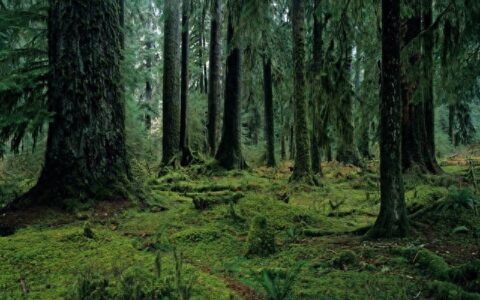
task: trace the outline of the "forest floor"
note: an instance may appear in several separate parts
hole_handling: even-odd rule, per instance
[[[379,189],[377,164],[373,162],[364,170],[329,162],[323,166],[324,174],[318,187],[292,185],[288,183],[291,163],[284,163],[277,169],[258,168],[246,171],[211,173],[193,168],[171,173],[162,178],[151,178],[145,183],[149,197],[148,203],[141,206],[126,202],[103,202],[88,210],[68,213],[52,209],[33,209],[3,216],[3,235],[0,239],[0,299],[16,299],[26,294],[31,299],[57,299],[67,297],[77,287],[76,282],[81,274],[96,273],[108,278],[111,285],[117,285],[126,272],[153,274],[161,261],[161,273],[178,278],[178,256],[174,259],[174,249],[183,256],[182,278],[193,280],[193,299],[283,299],[272,294],[288,291],[291,283],[293,299],[468,299],[479,299],[479,295],[463,291],[480,292],[480,267],[461,278],[452,274],[463,269],[462,265],[474,266],[480,257],[480,216],[452,194],[452,186],[465,187],[471,166],[461,157],[443,162],[445,176],[406,177],[406,200],[410,213],[441,199],[455,199],[442,206],[442,210],[432,209],[413,223],[414,230],[409,238],[377,241],[368,241],[351,232],[374,223],[379,209]],[[275,253],[264,257],[246,255],[250,222],[257,215],[264,216],[275,239]],[[197,202],[198,210],[192,203],[193,198]],[[239,200],[235,205],[229,198]]]

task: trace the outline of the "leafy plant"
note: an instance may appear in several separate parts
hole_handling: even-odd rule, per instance
[[[262,271],[261,278],[259,282],[265,291],[265,295],[266,299],[271,300],[286,300],[293,299],[293,286],[303,266],[303,263],[299,263],[294,267],[286,271],[283,271],[275,269],[267,269]]]
[[[454,186],[451,186],[448,191],[448,194],[441,200],[440,200],[436,207],[437,211],[445,212],[448,211],[457,211],[461,209],[474,210],[476,214],[477,207],[480,203],[480,199],[478,197],[471,189],[467,188],[458,188]]]

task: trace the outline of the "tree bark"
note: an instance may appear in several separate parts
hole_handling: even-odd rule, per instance
[[[293,173],[291,179],[293,181],[302,181],[308,183],[314,183],[312,174],[308,127],[307,124],[307,106],[305,96],[305,7],[305,0],[293,0],[292,7],[292,22],[293,28],[292,32],[293,46],[294,78],[294,117],[295,139],[295,157]]]
[[[181,94],[180,123],[180,140],[181,160],[180,162],[182,166],[188,165],[193,161],[193,156],[189,146],[188,138],[188,100],[189,78],[188,65],[189,67],[189,22],[191,6],[190,0],[183,0],[182,9],[182,30],[181,37],[182,41],[181,52]]]
[[[271,167],[275,167],[276,163],[275,156],[275,147],[274,124],[273,94],[272,77],[272,62],[270,57],[264,59],[263,68],[264,82],[263,80],[264,88],[264,106],[265,128],[266,150],[266,162],[267,166]]]
[[[414,13],[406,20],[402,38],[402,45],[408,45],[408,59],[403,62],[402,87],[403,114],[402,129],[402,164],[404,172],[414,171],[416,172],[438,174],[442,172],[436,160],[435,156],[434,143],[429,142],[429,138],[427,132],[427,126],[432,126],[432,124],[427,124],[427,120],[433,124],[433,91],[430,90],[431,94],[425,97],[424,92],[421,88],[421,83],[417,69],[421,66],[425,66],[425,60],[429,61],[429,58],[423,57],[421,52],[422,48],[418,41],[410,42],[417,37],[422,31],[422,8],[417,2],[411,3]],[[429,128],[431,138],[433,138],[432,128]],[[432,84],[427,82],[426,86]]]
[[[92,199],[108,200],[128,197],[130,172],[125,143],[125,111],[120,67],[121,61],[121,29],[118,3],[114,0],[90,0],[88,5],[71,0],[52,0],[49,7],[48,28],[48,52],[51,71],[48,83],[49,111],[56,113],[48,129],[47,147],[44,166],[36,186],[18,201],[21,202],[65,207],[77,201],[85,202]]]
[[[434,97],[433,84],[434,64],[433,60],[434,40],[434,36],[432,31],[428,31],[423,38],[423,54],[424,78],[425,82],[423,85],[423,92],[425,115],[426,142],[425,151],[425,159],[430,172],[437,174],[443,173],[441,168],[436,159],[435,133],[435,112]],[[432,0],[427,0],[422,2],[423,6],[422,8],[423,12],[423,30],[428,30],[432,24],[433,3]]]
[[[312,52],[313,56],[312,77],[313,98],[312,101],[312,122],[313,122],[311,138],[311,148],[312,154],[311,158],[312,170],[315,174],[322,174],[321,165],[321,161],[320,140],[322,136],[322,132],[324,129],[322,127],[322,121],[320,117],[320,110],[323,104],[322,101],[321,79],[323,66],[323,26],[321,18],[319,16],[319,9],[321,0],[314,0],[313,22],[313,35]]]
[[[222,0],[214,0],[212,6],[211,27],[209,61],[210,65],[209,73],[208,105],[207,122],[207,137],[209,152],[213,157],[216,151],[217,131],[218,107],[220,100],[221,78],[221,35],[222,13]]]
[[[368,234],[372,238],[404,237],[408,232],[408,220],[406,212],[401,162],[401,106],[400,55],[400,0],[382,0],[382,67],[381,100],[380,109],[381,113],[380,128],[380,166],[381,204],[380,213],[375,224]]]
[[[344,55],[346,60],[343,65],[341,70],[338,70],[344,74],[341,75],[342,89],[340,96],[340,104],[337,111],[338,135],[337,160],[346,164],[350,164],[358,166],[362,166],[359,153],[355,142],[353,120],[353,91],[349,80],[352,67],[352,46],[346,48],[346,52]]]
[[[163,149],[162,165],[166,166],[174,164],[179,151],[180,139],[180,53],[179,49],[180,31],[180,2],[176,0],[165,0],[165,5],[164,9],[165,17],[164,40],[164,65],[163,88],[163,135],[162,139]]]
[[[227,44],[228,53],[226,65],[225,95],[224,104],[223,129],[221,141],[216,155],[216,159],[221,167],[229,170],[234,169],[244,169],[246,165],[242,152],[241,135],[241,78],[242,54],[240,37],[235,30],[234,17],[230,11],[228,19]]]

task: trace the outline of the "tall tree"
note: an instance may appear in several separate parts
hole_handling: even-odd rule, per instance
[[[310,152],[309,135],[307,123],[307,106],[305,96],[305,0],[292,0],[292,22],[293,28],[292,32],[293,44],[293,50],[292,57],[294,64],[294,118],[295,152],[294,168],[291,180],[296,181],[303,181],[309,183],[314,183],[314,179],[312,175]]]
[[[382,59],[381,82],[381,100],[380,109],[381,113],[380,128],[380,164],[381,204],[380,213],[374,226],[368,234],[373,238],[404,236],[408,233],[408,220],[406,212],[401,162],[401,116],[402,111],[400,70],[401,66],[400,57],[400,0],[382,0]]]
[[[427,57],[422,57],[422,45],[421,41],[418,37],[422,34],[422,6],[419,0],[410,0],[406,2],[413,13],[406,18],[402,39],[402,47],[406,53],[406,58],[403,62],[402,87],[403,116],[402,127],[402,162],[404,171],[414,170],[424,173],[432,173],[437,174],[442,172],[435,158],[434,143],[429,142],[433,135],[433,128],[427,128],[427,121],[433,124],[433,91],[429,87],[426,95],[422,89],[421,68],[428,63],[430,69],[432,65],[430,53]],[[425,86],[431,85],[427,76],[427,82]],[[428,30],[425,39],[429,40],[428,34]],[[426,50],[429,51],[430,44]],[[431,136],[429,139],[427,135]]]
[[[49,7],[48,28],[48,51],[50,66],[50,76],[48,82],[48,100],[50,109],[55,115],[49,127],[46,153],[44,166],[36,186],[22,198],[20,202],[61,206],[74,199],[85,201],[92,199],[116,199],[126,197],[127,193],[125,187],[129,185],[130,173],[125,144],[125,110],[123,97],[122,78],[120,70],[121,56],[119,10],[116,0],[89,0],[87,4],[72,0],[52,0]]]
[[[312,106],[312,124],[313,122],[311,138],[312,164],[312,169],[314,173],[321,173],[321,161],[320,140],[322,136],[322,121],[320,117],[320,109],[322,106],[322,99],[321,80],[323,65],[323,27],[320,9],[321,0],[314,0],[313,21],[313,35],[312,52],[313,56],[312,73],[312,80],[311,85],[313,89]]]
[[[263,65],[263,74],[264,78],[263,82],[264,88],[264,106],[265,128],[266,152],[266,162],[267,166],[271,167],[275,167],[276,163],[275,156],[275,146],[274,125],[273,94],[272,71],[272,60],[269,56],[264,58]]]
[[[339,105],[337,105],[337,128],[338,132],[337,155],[337,160],[341,162],[358,166],[362,166],[358,149],[356,146],[354,135],[353,112],[353,92],[350,80],[352,68],[352,53],[353,47],[350,45],[344,46],[343,63],[339,65],[339,70],[338,70],[340,86],[339,93],[340,98]],[[343,38],[345,43],[349,43],[345,34]]]
[[[164,15],[165,24],[164,31],[164,65],[163,88],[163,150],[162,165],[166,166],[174,163],[179,150],[180,140],[180,89],[180,53],[179,49],[180,31],[180,2],[176,0],[165,0]]]
[[[211,28],[210,41],[209,64],[210,65],[209,72],[208,104],[207,123],[207,137],[209,152],[212,156],[215,155],[216,148],[217,134],[218,107],[220,100],[221,76],[221,57],[222,7],[222,0],[214,0],[211,9]]]
[[[182,32],[181,37],[182,41],[181,50],[181,99],[180,122],[180,148],[182,157],[180,163],[184,166],[189,164],[193,159],[191,151],[189,147],[188,138],[188,100],[189,78],[188,65],[189,67],[189,22],[191,6],[190,0],[183,0],[182,13]]]
[[[241,10],[241,3],[236,3],[234,0],[230,5],[229,9],[227,31],[227,50],[228,52],[226,66],[226,73],[224,101],[223,128],[222,136],[216,156],[219,165],[226,169],[242,169],[246,167],[245,160],[242,153],[241,132],[241,74],[242,58],[241,37],[238,28],[238,15]]]

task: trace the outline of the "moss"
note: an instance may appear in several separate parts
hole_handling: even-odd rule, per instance
[[[449,277],[450,266],[447,264],[443,258],[426,249],[423,249],[419,251],[414,259],[415,263],[428,272],[432,277],[437,279],[444,280],[448,279]]]
[[[359,259],[357,255],[351,250],[345,250],[341,252],[333,259],[332,263],[334,267],[344,269],[351,267],[357,266],[359,263]]]
[[[268,227],[267,221],[265,217],[261,216],[256,216],[252,220],[248,234],[247,245],[247,256],[267,256],[272,254],[276,251],[274,233]]]
[[[480,294],[466,292],[461,288],[452,283],[441,281],[432,281],[428,286],[428,296],[434,299],[443,300],[480,300]]]
[[[95,237],[95,235],[93,231],[89,222],[87,222],[84,224],[83,231],[83,235],[88,238],[90,239],[94,239]]]
[[[172,239],[175,240],[180,240],[186,242],[210,242],[214,241],[222,236],[222,234],[220,230],[216,229],[196,229],[192,228],[192,229],[185,230],[172,235]]]

